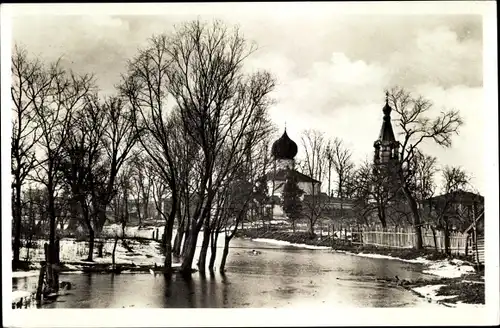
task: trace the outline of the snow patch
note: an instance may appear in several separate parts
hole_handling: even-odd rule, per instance
[[[325,250],[330,249],[330,247],[324,246],[318,246],[303,244],[297,244],[291,243],[287,241],[275,240],[276,239],[259,238],[255,238],[257,239],[252,239],[252,241],[259,242],[263,242],[272,244],[277,245],[291,246],[301,248],[310,249],[321,250]]]
[[[428,260],[422,257],[419,257],[415,259],[404,259],[387,255],[378,254],[370,253],[354,253],[347,251],[338,250],[334,250],[335,252],[342,253],[350,255],[358,256],[368,258],[385,259],[396,260],[409,263],[426,264],[432,263]]]
[[[447,285],[430,285],[419,287],[412,288],[414,291],[430,300],[435,301],[440,301],[446,299],[454,298],[458,296],[459,295],[443,296],[438,296],[436,295],[439,289]]]
[[[35,276],[39,275],[39,271],[16,271],[12,272],[12,278],[22,278],[26,277]]]
[[[15,290],[17,291],[12,291],[12,300],[15,301],[17,300],[18,301],[22,298],[26,297],[30,297],[32,293],[28,291],[20,290]]]
[[[66,271],[64,272],[60,273],[62,274],[82,274],[85,272],[81,271]]]
[[[445,260],[443,261],[439,261],[434,263],[430,265],[428,269],[423,271],[423,273],[431,274],[445,278],[457,278],[463,275],[468,274],[476,272],[475,271],[474,267],[464,264],[464,262],[459,260],[453,260],[449,261]]]
[[[14,290],[16,291],[12,291],[12,295],[11,297],[12,303],[16,303],[22,300],[23,299],[28,299],[32,297],[32,292],[27,291],[23,290]]]
[[[454,304],[445,303],[448,305],[455,308],[464,309],[482,308],[486,305],[482,304],[474,304],[459,302],[458,302]]]

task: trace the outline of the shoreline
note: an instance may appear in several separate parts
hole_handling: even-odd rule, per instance
[[[313,250],[327,250],[352,256],[400,261],[408,263],[420,264],[426,266],[422,273],[430,274],[437,277],[431,280],[404,281],[397,281],[391,278],[385,279],[431,302],[436,302],[448,307],[479,306],[484,305],[484,272],[478,274],[468,261],[457,258],[449,258],[442,254],[438,254],[428,249],[417,251],[413,249],[391,249],[372,246],[366,246],[347,244],[340,244],[326,236],[312,239],[308,233],[296,233],[277,231],[262,231],[258,229],[248,229],[237,232],[237,237],[250,239],[256,242],[294,247]],[[60,274],[79,274],[92,272],[99,273],[140,273],[163,274],[162,267],[157,265],[152,256],[148,253],[146,263],[139,260],[137,264],[130,261],[124,261],[123,257],[115,263],[118,271],[113,271],[111,262],[105,257],[96,259],[92,262],[76,259],[61,262]],[[39,275],[40,264],[35,262],[29,266],[27,271],[16,271],[12,272],[13,279]],[[178,273],[181,263],[172,263],[173,274]],[[123,250],[128,253],[132,252]]]

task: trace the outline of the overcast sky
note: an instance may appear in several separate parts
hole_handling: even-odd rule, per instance
[[[483,99],[483,40],[482,17],[478,15],[435,15],[385,14],[375,11],[373,15],[364,15],[339,13],[334,6],[309,6],[307,13],[276,6],[272,8],[255,4],[251,11],[248,6],[228,13],[227,7],[213,5],[210,10],[196,10],[196,6],[178,6],[163,15],[106,15],[99,11],[100,15],[48,16],[49,12],[16,17],[12,22],[14,42],[24,45],[30,52],[52,61],[63,55],[64,63],[81,72],[94,72],[103,91],[112,92],[127,62],[153,33],[169,32],[174,24],[199,17],[204,20],[221,19],[229,25],[238,24],[247,39],[257,42],[260,49],[247,60],[248,68],[267,69],[276,75],[279,84],[272,96],[278,101],[270,110],[273,121],[282,129],[286,123],[290,137],[298,143],[300,156],[300,133],[305,127],[323,131],[330,137],[340,137],[351,147],[356,161],[373,157],[373,143],[380,131],[385,88],[398,85],[431,99],[437,111],[447,108],[460,110],[465,122],[458,136],[454,136],[452,149],[442,149],[433,145],[425,145],[423,151],[438,157],[439,165],[459,165],[472,174],[475,187],[480,191],[484,189],[483,158],[483,129],[485,110]]]

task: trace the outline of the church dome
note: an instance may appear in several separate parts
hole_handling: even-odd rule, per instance
[[[296,143],[288,137],[285,128],[284,134],[277,140],[273,143],[272,148],[272,154],[275,159],[294,159],[298,151],[298,148]]]

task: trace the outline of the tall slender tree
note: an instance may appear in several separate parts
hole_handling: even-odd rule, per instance
[[[203,226],[211,226],[207,222],[218,189],[230,173],[244,159],[245,149],[239,146],[248,141],[247,136],[253,131],[259,131],[254,137],[261,137],[268,132],[266,112],[270,101],[268,95],[274,87],[274,81],[268,72],[258,72],[249,76],[242,73],[242,66],[244,61],[254,50],[243,37],[238,29],[230,30],[219,21],[209,25],[196,20],[183,25],[175,31],[170,40],[168,50],[169,66],[168,71],[169,91],[180,111],[182,121],[189,137],[200,147],[201,158],[200,175],[197,191],[197,203],[189,229],[189,236],[181,268],[182,272],[190,272],[199,232]],[[222,151],[229,151],[222,157]]]
[[[428,115],[434,110],[431,101],[421,96],[415,97],[411,93],[400,87],[394,87],[388,93],[388,100],[389,104],[394,110],[398,114],[397,123],[402,139],[399,159],[400,157],[401,164],[397,173],[398,178],[412,214],[413,224],[417,238],[417,249],[423,249],[423,242],[421,230],[422,224],[419,208],[415,193],[411,189],[411,182],[415,171],[412,166],[413,160],[417,153],[419,146],[425,141],[432,141],[443,147],[451,147],[452,143],[452,136],[458,133],[463,121],[457,110],[449,110],[443,111],[432,118]]]
[[[43,93],[39,93],[37,98],[33,102],[35,119],[40,129],[40,137],[37,144],[41,154],[37,156],[36,180],[46,187],[48,200],[49,234],[49,264],[54,264],[56,260],[55,256],[56,222],[56,203],[57,193],[61,186],[61,178],[60,170],[62,163],[62,154],[64,144],[69,135],[73,121],[73,113],[85,105],[85,98],[93,92],[94,86],[93,75],[80,75],[63,69],[58,62],[43,70],[40,74],[44,74],[51,83],[50,87]],[[57,290],[58,286],[57,281],[49,278],[52,288]],[[49,271],[53,266],[49,265]]]
[[[327,166],[326,148],[327,144],[323,133],[316,130],[305,130],[301,138],[303,147],[305,153],[305,157],[303,165],[303,171],[310,177],[319,182],[310,182],[310,189],[303,202],[304,213],[309,222],[309,231],[311,236],[315,236],[314,228],[317,222],[324,213],[326,202],[325,197],[321,196],[320,183],[323,181]]]
[[[34,102],[45,96],[52,85],[52,81],[55,77],[54,75],[46,74],[44,65],[38,60],[29,58],[27,50],[16,45],[11,60],[11,70],[12,76],[11,97],[13,105],[13,114],[11,146],[11,172],[13,179],[12,185],[13,197],[12,207],[13,211],[13,234],[14,238],[13,249],[13,263],[14,267],[18,264],[19,260],[21,229],[22,229],[22,188],[26,180],[32,172],[36,164],[35,146],[40,136],[35,115]]]

